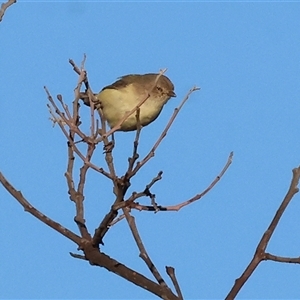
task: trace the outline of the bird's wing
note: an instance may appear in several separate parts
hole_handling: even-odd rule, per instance
[[[107,86],[102,89],[102,90],[109,89],[120,89],[124,88],[128,85],[129,85],[131,81],[130,82],[130,77],[134,75],[126,75],[121,77],[120,78],[120,79],[110,85]]]

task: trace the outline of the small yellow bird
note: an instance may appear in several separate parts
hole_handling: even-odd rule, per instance
[[[171,97],[176,97],[173,84],[168,77],[161,75],[155,85],[158,74],[148,73],[150,74],[138,75],[127,75],[123,76],[118,80],[112,84],[104,87],[96,97],[99,100],[104,116],[112,129],[124,116],[127,113],[133,109],[144,99],[149,95],[149,98],[141,105],[140,110],[139,118],[141,126],[146,126],[155,120],[160,113],[163,107]],[[134,113],[125,120],[121,126],[120,131],[132,131],[137,129],[137,123],[136,114]]]

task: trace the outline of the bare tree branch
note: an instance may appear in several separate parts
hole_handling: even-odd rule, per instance
[[[239,278],[235,280],[235,283],[226,298],[227,300],[234,299],[242,287],[252,274],[257,267],[261,261],[269,259],[274,260],[275,256],[268,254],[265,251],[270,239],[276,228],[285,210],[290,202],[294,196],[299,190],[298,186],[300,175],[300,166],[292,170],[293,175],[289,189],[270,224],[268,228],[263,235],[257,247],[253,257],[251,261],[243,273]],[[278,258],[277,261],[281,261]],[[294,260],[293,258],[289,260]]]
[[[24,208],[27,211],[41,221],[71,240],[79,246],[79,249],[83,251],[85,255],[85,259],[89,261],[91,265],[96,265],[103,267],[112,272],[135,284],[164,299],[171,299],[178,300],[177,296],[173,294],[169,288],[162,286],[150,280],[141,274],[129,268],[99,251],[99,249],[93,245],[92,240],[87,240],[80,237],[68,229],[59,224],[40,212],[27,201],[20,192],[15,189],[6,179],[0,171],[0,182],[4,187]],[[74,257],[83,259],[82,255],[70,254]]]
[[[136,201],[140,197],[149,197],[154,211],[164,210],[156,204],[156,197],[151,191],[152,186],[158,181],[162,179],[162,171],[147,184],[143,192],[134,192],[126,200],[125,196],[131,184],[130,180],[153,155],[173,123],[178,113],[191,94],[199,88],[192,88],[172,115],[164,130],[148,154],[141,162],[137,162],[139,157],[138,150],[140,135],[142,127],[140,121],[140,107],[148,99],[151,92],[156,86],[157,82],[167,69],[159,71],[153,86],[140,95],[140,100],[137,106],[127,113],[114,128],[106,132],[106,121],[103,115],[101,104],[90,88],[85,67],[86,56],[85,55],[79,68],[71,59],[69,61],[75,71],[79,76],[74,92],[73,105],[71,111],[64,101],[62,95],[58,95],[55,101],[46,87],[44,87],[49,102],[48,107],[53,121],[58,124],[68,143],[68,161],[65,175],[68,188],[69,197],[75,204],[76,215],[74,219],[80,232],[81,237],[52,220],[38,211],[18,192],[3,178],[1,182],[7,189],[24,207],[28,211],[43,222],[75,242],[78,246],[78,250],[83,251],[84,255],[73,253],[69,253],[72,257],[87,261],[91,264],[103,267],[112,272],[145,289],[163,299],[174,299],[179,300],[183,299],[175,274],[174,268],[167,267],[167,273],[171,279],[178,295],[177,297],[168,286],[150,258],[145,248],[137,228],[134,217],[130,215],[131,208],[142,208]],[[103,238],[111,226],[125,217],[140,252],[140,256],[144,261],[158,283],[156,283],[137,272],[129,268],[100,251],[100,246],[103,242]],[[89,232],[86,224],[84,211],[85,189],[88,172],[91,168],[109,178],[112,185],[114,198],[110,210],[100,223],[93,236]],[[120,129],[123,123],[132,113],[136,113],[137,125],[136,135],[133,145],[132,157],[128,158],[128,168],[123,176],[118,176],[114,164],[113,150],[114,146],[114,132]],[[90,121],[89,133],[84,133],[80,126],[82,122],[80,118],[80,101],[82,94],[84,94],[84,103],[90,106]],[[102,141],[104,145],[104,156],[107,166],[107,171],[95,165],[91,162],[97,146]],[[204,192],[176,206],[177,210],[199,199],[211,189],[221,178],[229,166],[232,158],[232,153],[229,160],[221,173]],[[77,156],[82,160],[78,179],[74,178],[74,163]],[[123,210],[123,215],[117,218],[119,209]],[[97,109],[100,119],[94,115],[95,108]],[[83,83],[85,87],[85,92],[81,93]]]
[[[44,223],[60,233],[64,236],[76,243],[78,246],[81,242],[81,238],[70,230],[64,227],[58,223],[54,221],[39,211],[28,202],[24,197],[21,192],[16,190],[7,180],[1,172],[0,173],[0,181],[3,186],[24,208],[24,210],[28,212]]]

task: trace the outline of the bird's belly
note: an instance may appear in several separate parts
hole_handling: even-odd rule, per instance
[[[133,98],[130,92],[124,93],[114,90],[114,96],[110,95],[112,101],[102,101],[103,107],[103,113],[109,124],[111,128],[112,127],[116,126],[119,121],[124,118],[125,115],[132,110],[144,99],[142,94],[139,98]],[[141,126],[146,126],[157,118],[162,108],[164,103],[158,101],[150,97],[141,105],[140,110],[139,118]],[[137,125],[136,112],[134,112],[127,118],[121,126],[120,130],[127,131],[135,130]],[[147,97],[146,92],[144,97]]]

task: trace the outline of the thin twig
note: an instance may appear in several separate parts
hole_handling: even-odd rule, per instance
[[[83,260],[87,260],[85,256],[83,255],[78,254],[70,252],[68,253],[74,258],[80,259]]]
[[[108,226],[110,227],[114,225],[125,218],[125,215],[123,214],[113,220]]]
[[[168,287],[167,286],[165,282],[155,266],[147,253],[137,229],[135,222],[135,218],[129,214],[128,208],[124,208],[123,211],[124,214],[129,226],[136,243],[138,247],[140,252],[140,256],[145,262],[149,269],[156,279],[159,284],[164,287]]]
[[[174,112],[165,128],[155,144],[154,145],[150,151],[141,162],[137,162],[136,166],[132,171],[130,175],[131,175],[131,177],[135,175],[142,166],[146,164],[147,161],[151,159],[154,155],[155,151],[163,139],[167,134],[168,131],[175,119],[177,115],[182,108],[185,103],[189,98],[190,95],[195,91],[199,90],[201,88],[195,87],[193,87],[182,101],[178,108],[175,108]]]
[[[126,174],[129,174],[132,170],[134,166],[134,164],[139,157],[137,150],[138,148],[139,140],[142,127],[140,123],[140,107],[136,112],[137,128],[134,142],[133,149],[133,153],[131,157],[128,160],[129,163],[127,171],[125,176],[129,176]]]
[[[71,59],[69,59],[69,62],[72,66],[74,71],[79,75],[81,75],[81,70],[82,68],[83,70],[84,63],[85,65],[86,58],[86,54],[84,54],[84,57],[82,62],[81,65],[81,69],[77,66],[73,60]],[[89,89],[89,84],[87,78],[85,78],[84,82],[86,89]]]
[[[225,173],[229,167],[231,165],[233,156],[233,152],[231,152],[229,156],[226,164],[220,173],[206,189],[201,193],[196,195],[190,199],[182,203],[178,204],[174,206],[168,206],[168,210],[178,211],[179,210],[183,207],[192,203],[198,200],[208,193],[216,184],[218,182],[219,182],[222,177]]]
[[[16,0],[8,0],[7,2],[2,4],[0,10],[0,22],[1,22],[7,8],[17,2]]]
[[[265,253],[265,260],[271,260],[276,262],[289,263],[293,263],[300,264],[300,257],[293,258],[289,257],[286,257],[276,256],[269,253]]]
[[[176,291],[179,298],[181,300],[183,299],[183,296],[179,285],[177,279],[175,275],[175,269],[173,267],[167,266],[166,267],[166,271],[169,276],[171,279]]]
[[[65,104],[63,100],[62,95],[58,94],[60,95],[57,95],[57,98],[64,110],[67,116],[67,119],[71,120],[72,118],[69,110],[68,105]]]
[[[71,59],[69,59],[69,62],[72,66],[74,71],[75,71],[79,76],[81,72],[79,67],[77,67],[77,66],[73,60]]]

